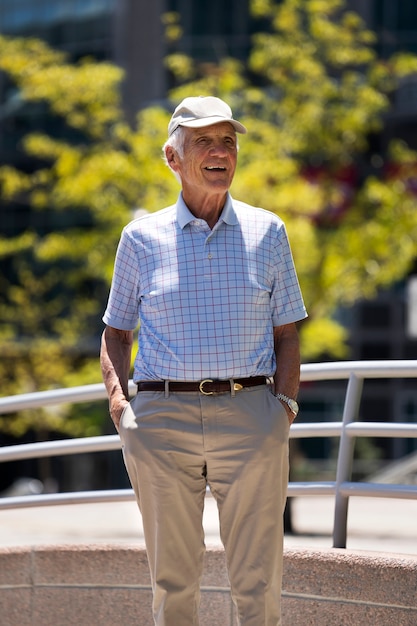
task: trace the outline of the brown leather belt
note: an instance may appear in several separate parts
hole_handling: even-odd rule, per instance
[[[263,385],[267,384],[268,379],[263,376],[252,377],[226,380],[216,380],[208,379],[198,382],[190,382],[168,381],[168,388],[170,392],[199,392],[205,395],[211,395],[215,393],[237,391],[245,387],[250,387]],[[137,384],[137,391],[165,391],[165,382],[151,381],[142,381]]]

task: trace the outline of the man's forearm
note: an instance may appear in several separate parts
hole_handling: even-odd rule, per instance
[[[131,331],[121,331],[107,326],[102,336],[100,359],[102,374],[109,398],[110,412],[117,426],[124,405],[129,398],[128,385],[133,334]]]
[[[277,365],[277,369],[274,378],[275,393],[281,393],[293,399],[297,398],[300,380],[300,355],[298,334],[295,324],[290,324],[274,328],[274,347]]]

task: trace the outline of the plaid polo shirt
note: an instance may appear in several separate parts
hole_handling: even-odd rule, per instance
[[[194,217],[180,196],[175,205],[132,221],[123,231],[118,247],[110,295],[103,322],[119,330],[134,330],[140,322],[137,353],[134,369],[134,380],[162,380],[195,381],[207,378],[224,379],[274,374],[276,367],[273,345],[273,327],[297,321],[307,317],[284,225],[281,219],[271,212],[235,200],[229,195],[219,220],[212,231],[205,221]]]

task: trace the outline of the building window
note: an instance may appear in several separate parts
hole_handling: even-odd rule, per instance
[[[199,61],[216,62],[225,57],[231,57],[246,59],[249,51],[252,22],[250,21],[248,0],[213,0],[208,3],[200,3],[187,0],[168,0],[168,10],[180,14],[180,22],[183,29],[183,37],[178,43],[179,50]]]
[[[360,311],[360,323],[363,328],[374,329],[389,328],[391,321],[390,308],[387,304],[373,303],[366,303],[361,306]]]
[[[391,0],[376,0],[374,4],[374,18],[375,24],[374,28],[378,35],[378,48],[382,56],[386,57],[400,50],[405,50],[417,52],[417,34],[416,30],[417,18],[417,3],[413,0],[401,0],[401,2],[394,2]]]

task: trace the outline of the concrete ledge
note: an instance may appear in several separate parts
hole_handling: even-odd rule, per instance
[[[151,591],[146,555],[142,546],[99,545],[83,546],[66,545],[26,548],[4,548],[0,550],[0,619],[2,626],[93,626],[112,626],[116,623],[126,626],[153,626],[151,615]],[[283,594],[283,626],[366,626],[370,624],[412,626],[417,625],[417,557],[410,556],[329,549],[325,550],[292,550],[285,551]],[[230,596],[223,550],[210,548],[207,552],[201,599],[201,626],[232,626],[236,621]]]
[[[397,624],[403,626],[412,626],[417,624],[417,556],[333,549],[325,550],[286,550],[283,589],[283,626],[367,626],[371,625],[390,626]]]

